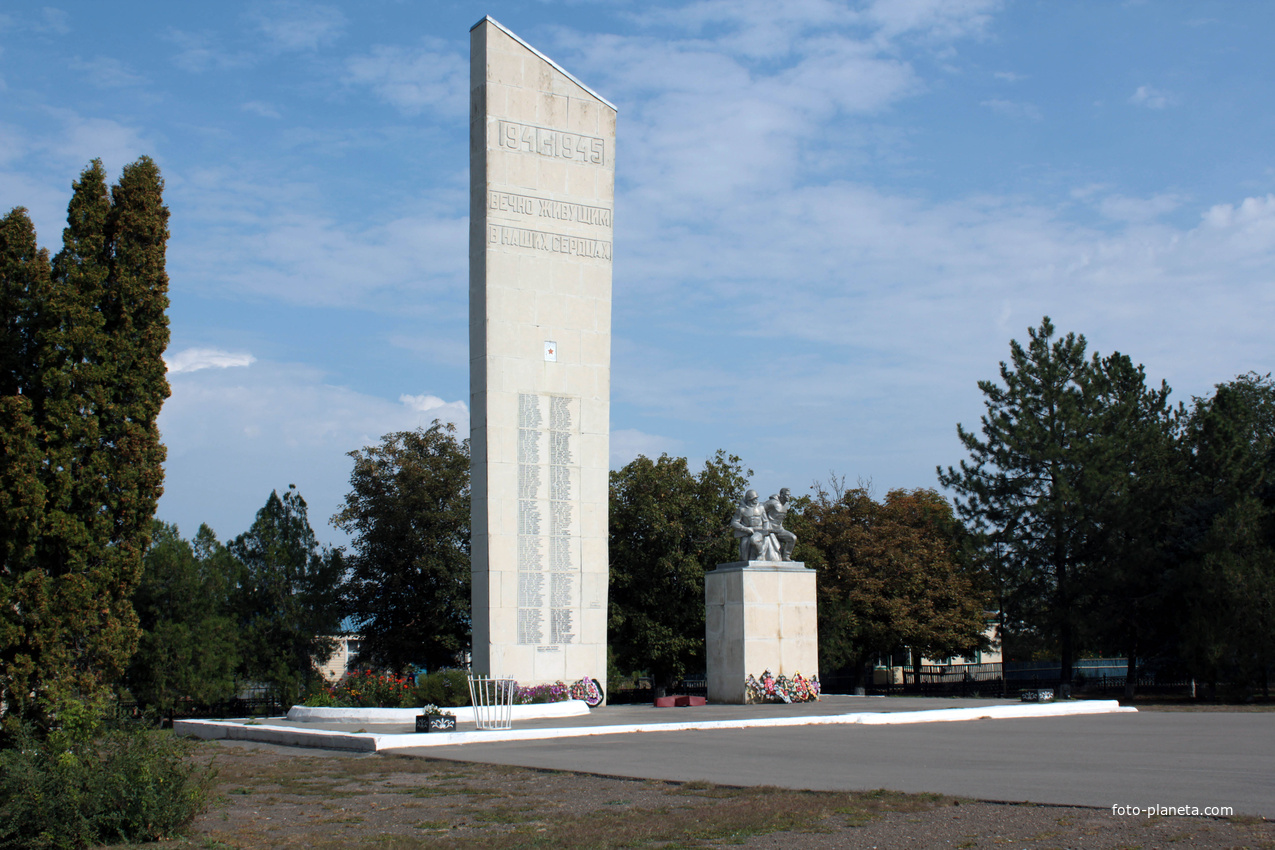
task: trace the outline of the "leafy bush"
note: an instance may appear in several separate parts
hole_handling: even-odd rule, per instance
[[[310,691],[304,698],[303,705],[309,707],[336,707],[340,704],[333,694],[333,689],[325,684],[322,684],[317,687],[313,687]]]
[[[133,725],[108,732],[96,738],[65,739],[54,736],[40,742],[24,731],[15,737],[13,747],[0,751],[0,848],[70,848],[102,843],[155,841],[175,835],[206,807],[214,770],[189,761],[192,743],[169,734]]]
[[[415,692],[415,705],[434,705],[448,707],[466,706],[470,704],[470,696],[468,686],[468,674],[463,670],[442,670],[418,677]]]
[[[308,706],[371,707],[391,708],[412,707],[417,704],[410,678],[379,674],[369,669],[362,671],[356,670],[349,673],[333,686],[316,690],[303,703]]]

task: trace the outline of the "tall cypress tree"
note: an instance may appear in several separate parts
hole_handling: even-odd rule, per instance
[[[24,518],[32,535],[4,551],[5,628],[0,635],[0,694],[7,706],[6,727],[24,717],[46,725],[69,699],[98,703],[127,663],[137,643],[137,622],[131,604],[162,483],[163,456],[156,420],[168,389],[162,355],[167,343],[167,281],[164,265],[168,213],[162,202],[162,182],[155,164],[145,157],[126,168],[120,183],[108,194],[101,161],[94,161],[74,184],[62,249],[49,265],[46,255],[28,266],[24,285],[9,270],[35,243],[18,235],[23,225],[10,213],[8,245],[4,288],[6,440],[22,440],[23,451],[5,459],[4,478],[20,480],[21,510],[10,510],[12,518]]]
[[[34,346],[36,305],[47,296],[51,278],[48,252],[38,249],[35,231],[24,208],[16,208],[0,221],[0,435],[0,696],[10,712],[25,712],[39,670],[28,640],[29,624],[42,615],[42,574],[30,569],[39,537],[45,497],[40,430],[37,426],[31,395],[31,362]]]

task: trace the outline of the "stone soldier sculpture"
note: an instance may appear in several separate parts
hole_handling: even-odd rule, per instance
[[[769,529],[778,544],[782,561],[791,561],[797,539],[795,534],[783,527],[788,511],[788,504],[791,500],[790,488],[782,488],[777,496],[771,496],[763,505],[767,517]]]
[[[777,547],[770,532],[770,526],[765,508],[759,504],[759,496],[755,490],[750,489],[745,493],[744,498],[731,520],[731,526],[735,537],[740,540],[740,560],[745,562],[755,560],[775,560],[778,554]]]

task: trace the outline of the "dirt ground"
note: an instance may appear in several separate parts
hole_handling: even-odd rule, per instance
[[[194,757],[217,768],[213,805],[197,819],[186,836],[151,847],[260,848],[387,848],[445,847],[493,849],[531,847],[576,848],[931,848],[1275,848],[1275,822],[1249,818],[1115,816],[1107,809],[997,804],[930,795],[907,795],[893,792],[831,793],[640,780],[386,755],[358,755],[225,742],[199,744]]]

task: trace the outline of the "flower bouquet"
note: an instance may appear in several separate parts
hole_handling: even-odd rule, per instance
[[[819,699],[820,685],[817,677],[805,678],[798,672],[791,678],[782,675],[774,677],[769,670],[764,670],[760,678],[749,675],[745,683],[745,703],[781,702],[786,703],[811,701]]]
[[[591,708],[600,705],[604,698],[600,683],[595,679],[586,676],[570,686],[570,698],[585,701]]]

